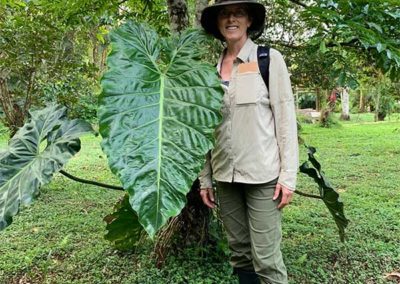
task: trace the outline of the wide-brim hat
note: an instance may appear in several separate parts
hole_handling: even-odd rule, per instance
[[[239,4],[246,4],[248,7],[248,14],[252,19],[252,23],[248,30],[248,34],[251,39],[257,39],[263,32],[265,24],[265,16],[266,12],[263,4],[259,3],[255,0],[216,0],[214,4],[205,8],[202,12],[201,19],[201,24],[205,31],[211,34],[218,39],[223,40],[224,39],[218,28],[217,19],[219,11],[224,7],[228,5]]]

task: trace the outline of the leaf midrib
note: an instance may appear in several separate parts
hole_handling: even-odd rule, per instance
[[[160,204],[160,191],[161,169],[161,161],[162,153],[161,155],[162,145],[162,128],[163,124],[164,108],[164,82],[165,78],[164,74],[160,74],[160,91],[159,112],[159,117],[158,146],[158,155],[157,176],[157,189],[156,218],[156,227],[158,227],[159,221],[159,213],[158,215]]]

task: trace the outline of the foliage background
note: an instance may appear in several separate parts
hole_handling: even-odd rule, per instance
[[[169,15],[171,4],[180,3],[185,6],[189,21],[188,26],[196,26],[196,14],[201,7],[207,3],[203,0],[172,1],[154,0],[87,1],[9,0],[1,0],[0,5],[0,81],[7,84],[10,101],[6,100],[4,92],[0,94],[3,109],[15,109],[24,117],[31,106],[41,107],[45,101],[56,101],[69,108],[71,117],[80,115],[88,119],[95,119],[97,96],[99,92],[98,81],[105,68],[105,59],[109,46],[108,34],[110,30],[128,19],[146,22],[158,31],[161,36],[170,35],[170,25],[173,20]],[[329,90],[336,86],[349,86],[354,89],[363,84],[373,84],[374,80],[382,81],[382,76],[389,78],[391,83],[398,83],[400,64],[400,8],[398,0],[385,1],[303,0],[272,0],[263,2],[267,10],[267,26],[263,37],[258,42],[280,49],[286,57],[292,76],[292,80],[296,86]],[[216,42],[209,46],[210,61],[215,62],[215,56],[222,46]],[[12,127],[13,122],[17,127],[23,125],[21,119],[3,117],[5,124]]]

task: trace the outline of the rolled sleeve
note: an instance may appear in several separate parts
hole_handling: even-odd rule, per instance
[[[281,166],[278,182],[279,183],[291,190],[295,190],[296,184],[297,171],[299,164],[299,160],[296,116],[295,111],[295,106],[288,69],[282,55],[277,51],[271,48],[270,55],[270,98],[272,111],[274,116],[276,137],[279,149],[279,153]]]

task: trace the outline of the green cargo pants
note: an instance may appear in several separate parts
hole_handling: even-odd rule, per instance
[[[281,236],[281,211],[276,208],[280,200],[272,200],[277,180],[262,184],[250,184],[217,182],[217,188],[221,217],[226,231],[231,254],[230,262],[233,267],[248,270],[254,270],[259,276],[261,283],[281,284],[288,283],[286,268],[284,264],[280,248]]]

